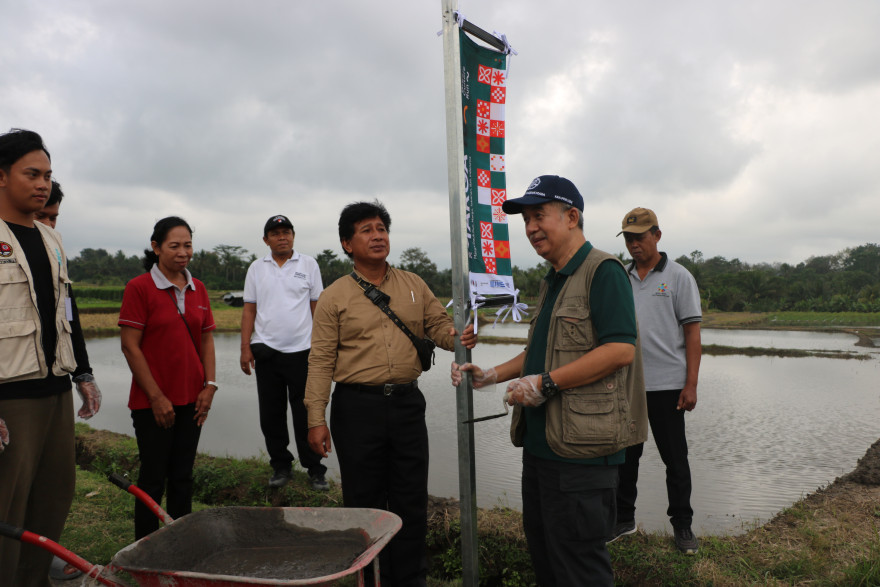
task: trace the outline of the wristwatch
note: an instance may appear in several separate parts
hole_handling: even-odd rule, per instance
[[[214,381],[206,381],[206,386],[209,385],[211,385],[215,387],[215,391],[218,390],[219,390],[219,388],[218,384]]]
[[[561,391],[557,384],[553,381],[548,372],[545,372],[541,375],[542,379],[541,392],[545,397],[550,398],[556,395]]]

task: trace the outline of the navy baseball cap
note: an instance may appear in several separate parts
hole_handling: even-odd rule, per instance
[[[293,226],[290,220],[286,216],[282,215],[275,215],[268,219],[264,227],[264,237],[267,236],[269,231],[276,228],[290,228],[293,232]]]
[[[501,207],[506,214],[520,214],[524,206],[542,204],[556,201],[564,203],[574,207],[583,212],[584,206],[583,198],[571,181],[563,177],[555,175],[543,175],[534,179],[527,189],[524,195],[518,198],[506,200]]]

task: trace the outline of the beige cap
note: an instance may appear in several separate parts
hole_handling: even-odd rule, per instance
[[[660,227],[655,213],[651,210],[646,208],[637,207],[626,214],[622,222],[622,230],[616,236],[625,233],[623,232],[640,234],[646,232],[655,226]]]

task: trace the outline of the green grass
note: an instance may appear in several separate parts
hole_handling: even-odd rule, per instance
[[[739,536],[704,536],[697,556],[686,556],[676,551],[669,533],[646,534],[640,531],[609,545],[617,585],[647,586],[664,585],[735,587],[742,585],[831,586],[880,585],[880,488],[842,479],[803,498],[763,525],[747,525]],[[115,471],[136,478],[138,464],[136,443],[129,437],[77,424],[77,483],[75,499],[60,543],[95,564],[107,564],[116,552],[133,541],[133,497],[105,480],[106,472]],[[341,505],[341,489],[333,482],[329,492],[311,491],[304,471],[294,471],[294,480],[282,489],[272,490],[265,485],[271,471],[265,459],[230,459],[198,455],[195,468],[196,494],[193,510],[231,505],[335,507]],[[521,513],[507,508],[499,507],[477,511],[481,586],[520,587],[535,584],[522,529]],[[429,587],[447,587],[461,585],[460,532],[457,503],[434,499],[428,523]],[[874,471],[880,461],[871,448],[858,465]]]

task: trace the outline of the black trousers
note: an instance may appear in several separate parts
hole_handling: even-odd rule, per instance
[[[647,391],[648,414],[651,430],[661,458],[666,467],[666,481],[668,501],[667,513],[674,529],[691,528],[693,514],[689,499],[692,489],[691,476],[688,459],[688,449],[685,431],[685,411],[675,409],[681,390]],[[619,467],[620,481],[617,498],[618,521],[634,521],[639,462],[643,449],[643,443],[627,447],[626,462]]]
[[[585,465],[537,458],[524,450],[522,479],[523,523],[529,550],[538,586],[546,587],[614,586],[613,573],[605,542],[615,524],[615,504],[614,497],[618,474],[616,465]]]
[[[166,511],[174,520],[191,512],[193,488],[193,467],[201,430],[194,419],[195,403],[181,406],[174,406],[175,422],[171,428],[162,428],[157,425],[151,409],[132,410],[132,419],[139,450],[140,468],[137,485],[159,504],[167,486]],[[159,520],[146,505],[136,499],[134,515],[136,539],[141,539],[159,528]]]
[[[293,420],[294,438],[300,465],[311,474],[324,474],[327,469],[321,462],[321,457],[312,451],[308,442],[307,413],[303,402],[308,370],[309,349],[294,353],[283,353],[259,343],[250,345],[254,355],[259,408],[260,424],[273,470],[291,470],[294,457],[288,448],[290,441],[288,426],[287,407],[289,402]]]
[[[337,383],[332,397],[330,427],[341,471],[344,506],[349,507],[367,507],[390,511],[401,517],[403,523],[400,531],[380,553],[381,584],[386,587],[425,586],[427,570],[425,544],[427,531],[428,437],[425,419],[425,398],[417,388],[404,395],[387,396],[358,391],[356,387]]]

